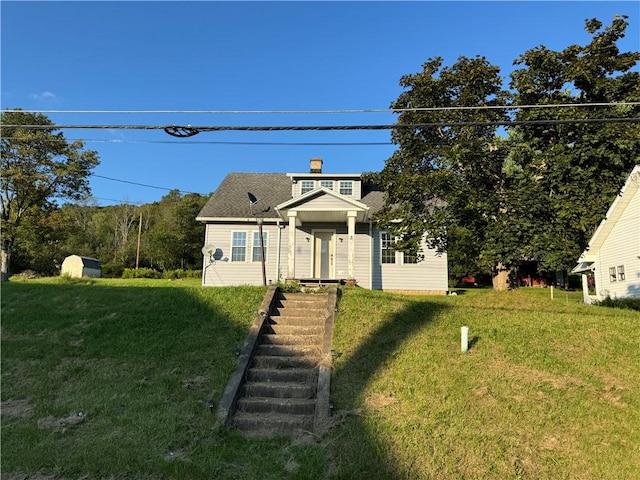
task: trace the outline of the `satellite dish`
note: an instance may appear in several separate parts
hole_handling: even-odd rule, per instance
[[[214,245],[205,245],[201,250],[203,256],[207,256],[211,257],[215,254],[216,248]]]
[[[258,201],[257,197],[250,192],[248,192],[248,195],[251,205],[256,204]]]

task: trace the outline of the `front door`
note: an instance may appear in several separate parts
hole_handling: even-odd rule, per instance
[[[334,277],[333,273],[334,269],[334,248],[333,243],[334,231],[314,231],[314,278],[329,279]]]

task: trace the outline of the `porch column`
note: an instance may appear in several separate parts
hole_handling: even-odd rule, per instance
[[[355,252],[355,228],[357,213],[356,211],[347,211],[348,229],[348,263],[347,267],[348,279],[351,280],[355,279],[355,270],[354,266],[355,264],[354,260]]]
[[[297,212],[293,211],[289,211],[288,214],[289,225],[288,252],[287,275],[287,279],[291,279],[295,278],[295,249],[296,243],[295,239],[296,235],[296,224]]]

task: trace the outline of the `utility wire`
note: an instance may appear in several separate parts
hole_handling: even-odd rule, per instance
[[[150,125],[7,125],[3,128],[17,128],[31,130],[71,129],[156,130],[162,130],[171,135],[181,137],[189,137],[201,132],[226,131],[318,131],[341,130],[345,131],[364,130],[416,129],[434,127],[479,126],[549,125],[593,123],[640,123],[640,117],[631,118],[618,117],[614,118],[559,119],[517,120],[475,121],[461,122],[457,121],[447,122],[433,122],[409,124],[351,125],[305,126],[206,126]]]
[[[393,145],[392,142],[267,142],[227,141],[202,141],[194,140],[186,142],[177,140],[131,140],[109,139],[94,139],[66,138],[68,142],[80,141],[87,143],[131,144],[170,144],[187,145],[191,144],[196,145],[237,145],[278,146],[384,146]],[[11,142],[20,142],[29,143],[33,141],[32,139],[11,138]],[[56,139],[51,139],[51,141],[59,141]]]
[[[156,186],[125,180],[104,176],[96,174],[92,174],[91,176],[117,182],[135,185],[150,188],[169,191],[177,190],[181,193],[194,194],[205,196],[206,195],[196,192],[186,191],[174,188],[173,189],[169,188]]]
[[[41,113],[49,113],[98,114],[217,114],[333,114],[374,113],[386,113],[432,111],[476,110],[497,109],[504,109],[508,110],[519,109],[544,108],[579,107],[629,106],[638,106],[640,102],[598,102],[600,103],[558,104],[534,105],[507,105],[465,106],[443,107],[425,107],[374,109],[346,109],[324,110],[35,110],[5,109],[6,112]]]

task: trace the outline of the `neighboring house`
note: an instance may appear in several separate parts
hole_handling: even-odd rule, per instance
[[[605,298],[640,297],[640,165],[636,165],[619,194],[608,210],[605,218],[600,224],[589,242],[588,246],[578,260],[579,264],[574,268],[573,273],[581,273],[585,303],[591,303]]]
[[[362,181],[361,174],[322,174],[322,159],[312,159],[310,173],[229,173],[198,215],[197,220],[206,223],[204,255],[203,286],[214,286],[290,282],[341,283],[356,284],[364,288],[417,293],[447,293],[447,254],[423,247],[424,259],[393,250],[390,246],[393,240],[384,229],[379,229],[372,221],[372,215],[382,207],[385,194]],[[264,243],[264,278],[262,271],[260,232],[262,228]]]
[[[97,278],[101,277],[101,265],[98,259],[74,255],[66,257],[61,266],[61,275],[66,275],[79,278],[82,277],[93,277]]]

